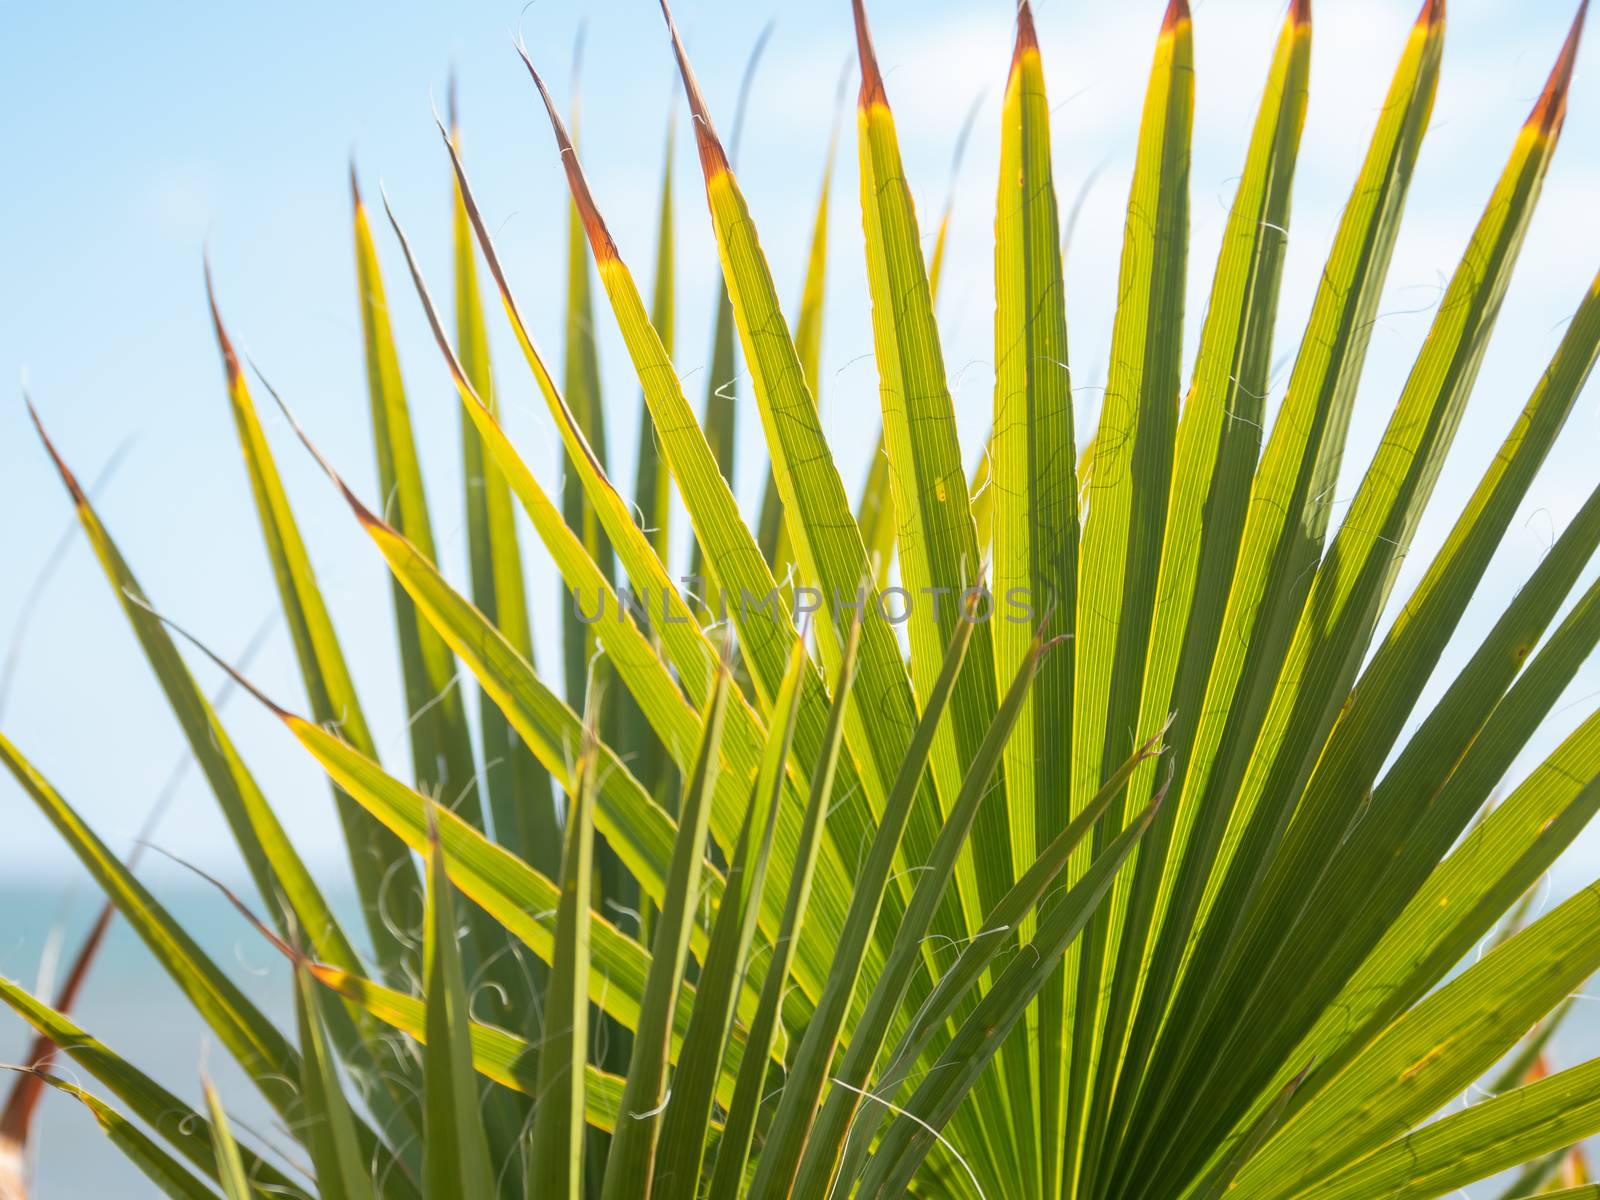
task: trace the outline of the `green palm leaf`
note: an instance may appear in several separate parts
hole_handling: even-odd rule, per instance
[[[386,513],[392,513],[396,527],[405,531],[431,560],[436,557],[430,517],[376,249],[352,164],[351,185],[358,288],[379,480]],[[481,800],[477,793],[464,706],[455,687],[455,671],[447,647],[421,623],[397,583],[394,598],[398,634],[416,780],[423,789],[454,799],[459,793],[462,810],[482,828]]]
[[[725,671],[718,674],[707,710],[704,737],[692,770],[686,778],[669,876],[670,885],[652,941],[651,969],[647,977],[616,1129],[606,1162],[602,1196],[607,1200],[625,1198],[653,1174],[666,1082],[670,1034],[688,952],[695,904],[699,897],[711,797],[719,768],[720,744],[731,676]]]

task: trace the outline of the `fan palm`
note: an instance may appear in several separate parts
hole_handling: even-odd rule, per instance
[[[439,128],[454,176],[455,329],[447,329],[393,213],[395,241],[461,403],[470,575],[463,592],[439,568],[369,209],[354,190],[354,237],[381,505],[372,508],[317,458],[389,569],[412,742],[409,773],[381,764],[241,362],[212,300],[227,392],[305,690],[303,712],[270,698],[217,658],[328,774],[360,901],[363,930],[344,929],[90,500],[40,427],[90,541],[237,840],[257,895],[228,897],[293,966],[295,1032],[272,1024],[8,739],[0,756],[295,1137],[304,1171],[237,1137],[213,1087],[196,1112],[54,1006],[3,980],[0,993],[41,1035],[36,1076],[82,1101],[137,1168],[171,1196],[490,1197],[978,1196],[1142,1200],[1434,1197],[1527,1163],[1510,1196],[1542,1189],[1600,1122],[1600,1063],[1531,1071],[1567,998],[1600,964],[1599,893],[1592,886],[1535,919],[1515,907],[1600,806],[1600,711],[1490,808],[1488,802],[1600,636],[1600,584],[1567,601],[1600,541],[1597,488],[1415,729],[1410,715],[1600,353],[1600,283],[1591,286],[1481,482],[1392,624],[1381,619],[1462,414],[1562,128],[1583,10],[1493,189],[1359,488],[1336,529],[1328,498],[1439,74],[1445,5],[1429,0],[1407,39],[1321,278],[1280,408],[1266,411],[1279,287],[1308,83],[1310,5],[1294,0],[1278,40],[1224,236],[1187,391],[1182,356],[1194,68],[1188,7],[1172,0],[1162,24],[1140,125],[1102,412],[1079,460],[1042,53],[1024,0],[1003,105],[996,215],[994,420],[979,483],[966,478],[933,306],[944,231],[929,267],[862,1],[855,1],[861,201],[883,422],[881,459],[853,504],[817,414],[830,155],[796,321],[787,320],[750,214],[669,14],[726,291],[707,421],[698,419],[673,364],[673,183],[664,178],[654,294],[648,305],[608,228],[558,108],[525,51],[571,190],[566,379],[549,370],[479,211],[453,129]],[[500,424],[478,270],[485,268],[565,451],[567,489],[549,495]],[[631,502],[608,474],[593,338],[590,259],[642,388],[640,468]],[[517,508],[571,592],[562,689],[534,668]],[[766,439],[772,473],[760,519],[747,522],[730,491],[734,333]],[[698,596],[676,589],[668,562],[669,484],[687,512],[706,579]],[[1520,1045],[1482,1101],[1438,1115]],[[54,1045],[111,1100],[50,1070]],[[478,686],[476,736],[456,676],[463,666]]]

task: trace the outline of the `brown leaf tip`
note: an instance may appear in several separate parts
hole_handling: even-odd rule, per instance
[[[865,10],[864,0],[853,0],[854,22],[860,66],[861,82],[858,105],[864,110],[876,104],[888,108],[888,101],[883,79],[873,44]]]
[[[1163,20],[1162,29],[1163,34],[1173,31],[1180,25],[1191,21],[1191,14],[1188,0],[1170,0]]]
[[[1446,0],[1424,0],[1416,25],[1421,26],[1434,27],[1442,25],[1445,19]]]
[[[689,61],[680,35],[666,0],[659,0],[691,111],[691,123],[694,129],[698,151],[703,173],[708,182],[715,176],[729,172],[729,160],[712,123],[705,99]]]
[[[364,206],[358,180],[357,169],[353,152],[349,161],[349,183],[353,208],[359,211]]]
[[[31,419],[44,447],[52,460],[75,505],[80,508],[87,508],[87,498],[73,473],[57,450],[43,426],[39,415],[30,397],[24,392],[24,401]]]
[[[388,528],[387,524],[369,509],[356,495],[316,446],[285,400],[257,366],[257,376],[289,425],[291,430],[324,473],[339,491],[362,525],[369,528]]]
[[[1013,59],[1013,68],[1019,63],[1025,54],[1031,51],[1037,54],[1039,47],[1036,29],[1030,3],[1026,0],[1020,0],[1017,11],[1015,48]]]
[[[1545,86],[1527,121],[1527,126],[1539,128],[1540,132],[1549,135],[1558,132],[1566,114],[1567,99],[1588,6],[1588,0],[1582,0],[1571,28]]]
[[[1291,0],[1290,13],[1290,21],[1298,27],[1310,26],[1311,21],[1311,0]]]
[[[307,960],[299,949],[266,925],[264,921],[256,915],[238,894],[219,879],[196,865],[156,846],[158,852],[192,872],[220,892],[239,915],[276,949],[298,967],[304,965]]]
[[[549,118],[569,184],[569,188],[596,258],[600,262],[615,261],[619,256],[616,246],[594,201],[569,134],[559,115],[550,93],[533,64],[525,46],[519,44],[517,49],[536,86]]]
[[[241,370],[237,355],[224,327],[216,300],[209,260],[208,256],[204,261],[203,269],[208,306],[230,386],[237,386],[241,379]]]

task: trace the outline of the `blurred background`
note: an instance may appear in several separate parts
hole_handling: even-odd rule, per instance
[[[654,0],[535,0],[531,4],[285,3],[270,6],[0,5],[0,72],[14,97],[4,129],[11,170],[0,200],[0,370],[23,380],[155,604],[230,658],[253,652],[250,674],[268,693],[298,707],[303,695],[250,502],[204,302],[201,249],[208,248],[229,329],[361,495],[376,499],[350,238],[347,163],[352,156],[371,201],[383,184],[440,300],[448,298],[450,169],[430,116],[456,72],[467,167],[533,333],[558,369],[563,338],[567,193],[546,121],[512,44],[519,32],[559,98],[581,89],[583,161],[622,253],[648,288],[666,130],[677,123],[678,367],[692,402],[703,402],[718,270],[683,102]],[[14,388],[0,414],[0,726],[119,853],[131,849],[157,795],[172,792],[153,844],[229,881],[244,875],[217,806],[197,773],[181,774],[182,738],[91,554]],[[924,233],[955,202],[941,311],[948,370],[969,463],[980,455],[992,408],[993,225],[999,106],[1014,33],[1012,0],[875,0],[874,32]],[[1573,3],[1452,0],[1442,81],[1363,380],[1335,509],[1349,501],[1483,203],[1563,38]],[[1082,204],[1066,261],[1078,436],[1092,432],[1105,373],[1122,225],[1144,82],[1164,0],[1043,0],[1035,6],[1051,100],[1056,178],[1064,210]],[[727,133],[747,54],[769,20],[775,27],[753,87],[737,169],[782,293],[794,305],[843,71],[855,83],[846,0],[680,0],[677,16],[719,125]],[[1454,450],[1394,594],[1407,595],[1526,398],[1600,262],[1600,96],[1581,55],[1567,128]],[[1276,407],[1334,229],[1415,9],[1411,0],[1314,3],[1312,90],[1297,179],[1270,412]],[[1218,244],[1284,6],[1279,0],[1199,0],[1194,9],[1197,85],[1187,346],[1194,351]],[[397,765],[407,757],[387,571],[368,541],[269,405],[261,410],[381,749]],[[46,987],[59,953],[71,954],[97,907],[93,885],[23,792],[0,777],[0,973]],[[853,122],[846,115],[835,182],[820,406],[848,490],[858,494],[880,422],[857,208]],[[87,1028],[188,1097],[204,1064],[225,1088],[237,1080],[138,941],[118,925],[75,1013]],[[457,403],[386,225],[376,229],[444,571],[465,581]],[[1418,711],[1429,706],[1594,484],[1598,393],[1592,386],[1575,411]],[[325,782],[275,721],[247,697],[233,697],[224,718],[302,852],[335,894],[348,894],[347,870]],[[154,853],[140,874],[272,1013],[288,1012],[288,982],[274,955],[203,882]],[[83,1112],[51,1096],[41,1129],[38,1197],[145,1194]],[[494,305],[489,309],[499,391],[512,435],[549,487],[560,479],[559,441]],[[631,481],[638,434],[638,388],[603,297],[596,307],[612,474]],[[537,652],[548,678],[559,680],[559,583],[535,539],[524,531]],[[737,496],[753,515],[768,467],[748,378],[740,379]],[[1596,703],[1600,666],[1587,663],[1507,784],[1539,759]],[[1577,842],[1544,887],[1557,897],[1600,874],[1600,830]],[[1600,1021],[1582,1012],[1557,1041],[1563,1063],[1600,1050]],[[27,1036],[9,1013],[0,1016],[0,1062],[21,1058]],[[976,119],[961,172],[950,169],[959,128],[976,104]],[[241,1121],[264,1120],[246,1087],[232,1087]]]

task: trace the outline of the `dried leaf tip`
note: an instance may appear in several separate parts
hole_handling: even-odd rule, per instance
[[[227,378],[230,386],[237,386],[241,379],[241,370],[237,355],[224,327],[216,300],[212,275],[208,254],[203,259],[203,271],[208,305],[220,351],[223,357]]]
[[[1161,33],[1165,34],[1175,30],[1179,25],[1191,23],[1191,14],[1188,0],[1170,0],[1168,7],[1164,16]]]
[[[861,77],[859,105],[863,110],[875,104],[888,108],[887,95],[872,41],[865,10],[864,0],[853,0],[853,10]]]
[[[1030,3],[1026,0],[1020,0],[1017,11],[1015,48],[1013,59],[1013,67],[1019,64],[1025,54],[1031,51],[1038,54],[1039,46],[1036,29]]]
[[[191,645],[234,681],[239,686],[281,720],[290,723],[301,719],[269,697],[237,668],[214,651],[196,635],[155,608],[139,594],[125,588],[123,594],[130,601],[145,611],[163,626]]]
[[[1574,70],[1576,55],[1581,38],[1589,0],[1582,0],[1561,51],[1544,88],[1527,121],[1528,126],[1538,128],[1542,133],[1552,136],[1558,133],[1565,116],[1568,94]]]
[[[1440,26],[1444,23],[1446,5],[1445,0],[1423,0],[1423,4],[1416,23],[1418,26],[1435,27]]]
[[[80,508],[88,507],[87,497],[73,473],[57,450],[42,424],[41,418],[28,393],[24,390],[23,399],[31,419],[44,447],[52,460],[75,505]]]
[[[689,61],[667,0],[660,0],[660,5],[668,30],[690,108],[702,170],[708,182],[715,176],[729,172],[729,161],[713,126],[704,97]]]
[[[270,396],[277,405],[294,434],[311,455],[317,464],[341,493],[363,526],[371,528],[388,528],[386,524],[357,497],[315,445],[286,402],[256,366],[256,374]]]
[[[1290,11],[1290,22],[1298,27],[1305,27],[1311,24],[1311,0],[1291,0]]]
[[[516,48],[538,91],[550,121],[574,202],[578,210],[598,262],[615,261],[619,256],[616,246],[594,201],[569,134],[554,104],[552,96],[533,64],[525,46],[519,43]]]
[[[238,914],[266,940],[298,968],[302,967],[308,962],[303,952],[265,924],[250,908],[238,894],[215,876],[189,861],[156,846],[156,851],[177,864],[187,869],[221,893]]]
[[[355,157],[353,150],[349,159],[349,183],[353,208],[358,211],[364,206],[359,184]]]

